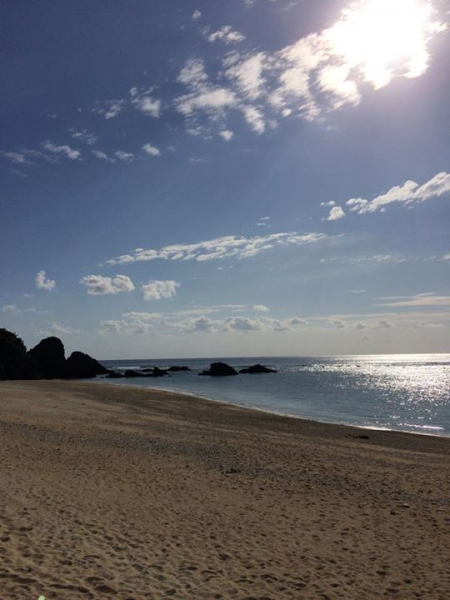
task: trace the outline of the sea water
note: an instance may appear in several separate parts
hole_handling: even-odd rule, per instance
[[[165,368],[172,365],[183,365],[192,369],[187,372],[176,372],[162,378],[145,378],[104,380],[112,383],[183,392],[241,406],[266,410],[282,414],[325,422],[345,424],[366,428],[393,430],[450,437],[450,354],[417,355],[367,355],[313,358],[309,357],[252,357],[248,358],[136,360],[101,361],[110,369],[136,369],[154,366]],[[277,369],[277,374],[243,374],[232,377],[200,377],[199,373],[217,360],[231,364],[236,370],[258,363]]]

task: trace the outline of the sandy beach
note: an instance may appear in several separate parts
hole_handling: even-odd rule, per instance
[[[450,439],[355,429],[281,417],[181,395],[104,384],[41,381],[0,383],[0,594],[1,600],[100,599],[135,600],[169,598],[179,599],[238,600],[355,600],[380,598],[446,600],[450,597]]]

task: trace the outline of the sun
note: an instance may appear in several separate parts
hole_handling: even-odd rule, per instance
[[[426,71],[430,58],[428,43],[432,34],[445,28],[442,24],[433,21],[434,10],[431,2],[416,0],[363,0],[353,4],[342,13],[341,19],[325,32],[334,55],[341,57],[349,68],[359,67],[364,79],[369,82],[376,88],[380,88],[388,84],[394,76],[401,75],[412,78],[420,76]]]

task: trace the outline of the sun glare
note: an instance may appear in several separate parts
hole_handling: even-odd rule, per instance
[[[441,30],[444,26],[433,21],[433,9],[431,3],[417,0],[364,0],[354,4],[343,12],[341,19],[326,32],[327,37],[335,55],[342,56],[350,68],[359,67],[365,80],[370,81],[375,88],[380,88],[388,84],[394,75],[401,75],[412,78],[420,76],[427,68],[430,57],[428,47],[428,42],[433,32]]]

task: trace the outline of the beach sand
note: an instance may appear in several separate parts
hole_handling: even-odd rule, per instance
[[[41,382],[0,382],[0,599],[99,599],[136,600],[147,599],[330,600],[399,599],[450,600],[450,439],[355,429],[281,417],[171,393],[95,383]]]

